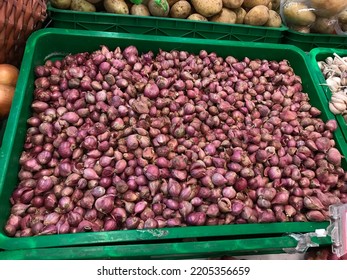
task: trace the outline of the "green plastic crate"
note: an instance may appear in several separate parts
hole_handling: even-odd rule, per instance
[[[266,237],[243,239],[231,240],[197,241],[174,243],[145,244],[122,245],[112,246],[89,246],[58,248],[48,248],[7,251],[0,252],[0,260],[80,260],[127,259],[153,259],[157,260],[164,259],[190,259],[220,257],[226,255],[231,256],[235,256],[257,254],[277,254],[284,253],[283,249],[293,248],[297,246],[297,242],[294,238],[287,236],[279,237]],[[322,246],[330,245],[331,241],[329,237],[323,238],[312,238],[312,241]]]
[[[327,105],[332,95],[332,93],[328,86],[326,85],[326,81],[317,63],[319,61],[325,60],[329,56],[333,57],[333,54],[336,53],[340,56],[347,56],[347,49],[324,48],[316,48],[312,50],[311,50],[310,54],[311,64],[314,72],[317,78],[319,86],[319,89],[326,98]],[[346,122],[342,116],[343,115],[335,115],[336,119],[347,142],[347,126]]]
[[[69,53],[92,51],[98,49],[100,45],[105,45],[112,49],[118,46],[122,48],[134,44],[142,52],[151,50],[155,53],[158,49],[169,50],[175,49],[198,53],[202,49],[212,52],[224,57],[231,55],[240,58],[247,56],[252,59],[256,58],[274,60],[288,59],[297,75],[302,77],[304,90],[311,96],[311,103],[322,111],[322,118],[326,120],[335,118],[322,103],[325,98],[317,94],[318,85],[314,81],[306,54],[295,46],[271,44],[238,42],[185,38],[175,38],[105,32],[54,29],[49,28],[35,32],[28,40],[11,111],[5,133],[6,140],[1,147],[0,156],[0,249],[6,250],[33,249],[49,247],[96,245],[135,244],[153,242],[178,242],[184,239],[205,240],[216,240],[224,238],[244,239],[253,236],[279,236],[291,232],[311,232],[318,228],[327,228],[328,222],[318,223],[289,223],[249,224],[153,229],[155,230],[135,230],[54,235],[14,238],[7,237],[4,233],[3,229],[10,211],[9,199],[18,181],[17,176],[19,169],[18,162],[25,139],[26,129],[26,121],[31,115],[30,107],[32,100],[34,85],[34,67],[42,64],[48,59],[60,58]],[[341,132],[338,128],[335,135],[336,142],[339,148],[343,148],[342,152],[347,158],[346,146]]]
[[[238,24],[228,24],[207,22],[195,21],[180,19],[153,17],[148,17],[128,15],[121,15],[102,12],[78,12],[74,11],[57,9],[49,6],[48,11],[49,15],[52,20],[52,27],[58,28],[88,30],[113,32],[164,36],[206,39],[212,39],[238,41],[245,41],[275,43],[281,43],[284,33],[287,28],[283,26],[279,28],[261,27]]]
[[[320,34],[315,34],[313,33],[307,34],[288,29],[285,33],[283,42],[287,44],[291,44],[297,46],[303,50],[308,52],[313,49],[319,47],[323,47],[347,49],[347,36],[338,35]]]

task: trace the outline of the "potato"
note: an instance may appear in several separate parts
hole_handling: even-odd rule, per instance
[[[170,8],[167,1],[165,0],[161,0],[159,5],[155,0],[150,0],[148,3],[148,8],[151,14],[151,15],[159,17],[167,17],[169,14]]]
[[[223,7],[223,3],[222,0],[191,0],[191,3],[195,9],[197,13],[198,13],[204,16],[205,17],[209,17],[213,16],[217,14],[221,11]]]
[[[146,6],[148,5],[149,0],[142,0],[142,3],[140,3]]]
[[[95,6],[92,4],[84,0],[72,0],[71,2],[70,9],[75,11],[90,12],[95,12],[96,10]]]
[[[168,3],[171,8],[175,3],[176,3],[181,0],[167,0]]]
[[[236,23],[236,19],[237,19],[236,13],[231,10],[226,8],[222,8],[222,11],[216,15],[210,18],[210,21],[214,22],[227,23],[232,24]]]
[[[237,24],[243,24],[244,22],[244,18],[247,13],[246,10],[241,7],[237,9],[232,10],[235,12],[237,18],[236,21]]]
[[[130,12],[131,15],[144,16],[150,16],[150,13],[147,7],[148,6],[146,6],[142,4],[136,5],[135,4],[131,7]]]
[[[347,8],[347,1],[345,0],[311,0],[311,7],[315,9],[315,14],[321,17],[326,17],[326,18],[337,15],[338,14]]]
[[[311,31],[318,33],[325,34],[331,34],[335,33],[335,26],[336,20],[332,18],[329,18],[317,17],[316,20],[311,27]]]
[[[245,0],[225,0],[221,1],[223,2],[223,7],[231,9],[235,9],[241,7],[244,1]]]
[[[262,5],[258,5],[251,9],[246,15],[244,19],[244,23],[247,24],[257,26],[261,26],[265,24],[268,21],[269,17],[269,10],[266,6]]]
[[[190,15],[191,11],[191,6],[189,2],[181,0],[174,4],[170,9],[170,16],[174,18],[180,18],[184,19],[188,17]]]
[[[284,5],[283,10],[283,14],[286,21],[288,23],[293,25],[306,26],[311,24],[315,22],[316,16],[305,4],[296,2],[289,2]]]
[[[190,20],[203,21],[207,21],[209,20],[205,17],[197,13],[193,13],[195,14],[192,14],[186,19]]]
[[[272,10],[269,10],[269,17],[268,21],[264,24],[264,26],[271,27],[280,27],[282,23],[282,21],[280,15],[276,12]]]
[[[104,0],[104,6],[106,11],[110,13],[121,14],[129,14],[129,9],[127,5],[124,1],[120,0]]]
[[[71,0],[51,0],[50,2],[52,6],[52,7],[60,9],[69,9],[71,4]]]
[[[290,29],[301,33],[310,33],[310,27],[308,26],[297,26],[293,25],[295,26],[290,26]]]
[[[345,10],[341,13],[339,14],[338,18],[339,22],[343,24],[347,24],[347,9]]]
[[[244,8],[252,8],[256,6],[261,5],[267,6],[271,1],[272,0],[244,0],[243,5]]]

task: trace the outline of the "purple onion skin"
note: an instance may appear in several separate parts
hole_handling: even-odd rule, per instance
[[[114,206],[114,195],[104,195],[106,196],[99,197],[95,202],[95,208],[100,212],[106,214],[110,213],[113,210]]]
[[[116,221],[112,219],[109,219],[105,221],[103,230],[106,231],[112,231],[117,230],[118,226],[117,222]]]
[[[200,226],[205,224],[206,218],[206,214],[203,212],[193,212],[188,215],[186,219],[187,224],[191,225]]]
[[[328,217],[325,216],[321,211],[315,210],[312,210],[308,211],[305,215],[307,219],[307,220],[315,222],[319,222],[326,221]]]
[[[343,157],[335,147],[334,132],[339,126],[335,120],[324,122],[318,118],[321,112],[310,105],[300,79],[285,60],[279,62],[245,58],[239,61],[232,57],[223,58],[203,50],[197,55],[182,51],[161,51],[156,55],[150,52],[141,55],[135,46],[110,50],[104,45],[97,52],[68,55],[60,61],[48,61],[35,69],[34,100],[31,105],[34,114],[27,120],[28,128],[23,152],[20,157],[19,183],[10,197],[11,211],[3,230],[10,237],[20,237],[50,234],[172,227],[296,221],[324,221],[328,219],[327,211],[330,205],[347,202],[347,174],[341,166]]]
[[[130,217],[126,219],[126,225],[127,229],[136,229],[140,223],[140,218],[138,217]]]

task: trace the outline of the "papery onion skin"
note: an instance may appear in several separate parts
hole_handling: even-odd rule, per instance
[[[338,128],[337,123],[331,120],[325,123],[317,118],[321,112],[309,103],[308,95],[304,93],[301,78],[295,75],[288,61],[272,61],[246,58],[239,60],[230,56],[224,59],[216,54],[202,51],[197,55],[177,50],[140,53],[135,46],[112,50],[104,45],[93,53],[70,54],[60,61],[48,61],[35,69],[34,99],[31,105],[32,114],[27,122],[28,127],[20,162],[19,182],[11,196],[11,214],[4,228],[7,235],[16,237],[37,235],[100,231],[153,229],[157,228],[252,223],[323,221],[328,219],[327,213],[329,205],[347,201],[346,173],[341,166],[343,157],[335,147],[334,132]]]

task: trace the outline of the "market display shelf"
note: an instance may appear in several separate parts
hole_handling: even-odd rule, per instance
[[[31,115],[31,105],[34,87],[34,67],[43,64],[46,60],[61,58],[70,53],[93,51],[104,45],[112,49],[118,46],[122,48],[131,45],[137,46],[139,52],[165,50],[182,50],[197,53],[202,49],[225,57],[231,55],[241,59],[246,56],[251,59],[288,60],[297,75],[301,76],[303,83],[303,91],[309,94],[311,104],[321,110],[323,120],[335,119],[328,108],[325,96],[320,96],[316,79],[313,75],[309,61],[305,53],[294,46],[286,45],[242,42],[186,38],[164,37],[118,33],[47,28],[34,33],[28,40],[11,111],[9,117],[4,137],[4,141],[0,151],[0,248],[5,250],[34,249],[49,247],[79,246],[84,245],[107,245],[125,242],[129,244],[147,241],[158,242],[165,240],[177,241],[187,238],[207,238],[211,240],[218,236],[241,236],[247,238],[257,235],[272,234],[282,235],[293,232],[308,232],[327,227],[327,223],[314,223],[310,222],[300,223],[242,224],[218,226],[167,228],[152,230],[132,230],[52,235],[14,238],[6,236],[3,229],[10,212],[10,206],[9,199],[18,182],[19,160],[25,139],[27,125],[26,121]],[[347,149],[341,130],[337,129],[334,135],[337,146],[341,151],[345,158],[347,158]],[[214,250],[213,245],[202,244],[204,246],[211,246],[210,250]],[[265,243],[264,249],[268,248]],[[212,240],[208,244],[213,244]],[[139,248],[144,246],[139,244]],[[346,163],[344,158],[344,167]]]
[[[318,81],[319,85],[319,90],[321,91],[321,95],[325,96],[327,101],[326,102],[328,103],[332,95],[330,88],[326,85],[326,81],[319,67],[317,62],[319,61],[323,61],[328,57],[334,57],[334,53],[338,54],[340,56],[347,56],[347,49],[326,48],[316,48],[312,50],[311,49],[310,56],[311,64]],[[335,115],[336,119],[347,142],[347,125],[342,115]],[[347,48],[347,42],[346,44],[346,48]]]
[[[91,246],[59,248],[51,248],[26,250],[6,251],[0,252],[0,260],[83,260],[114,259],[125,259],[129,260],[134,259],[182,259],[205,258],[217,257],[225,255],[232,256],[236,256],[244,254],[279,254],[284,252],[283,249],[294,248],[297,246],[297,241],[288,236],[281,236],[281,237],[237,239],[235,240],[214,240],[198,242],[194,241],[188,242],[172,243],[123,245],[111,246]],[[311,240],[320,246],[331,244],[329,237],[323,238],[314,238]]]
[[[314,48],[321,47],[339,48],[343,49],[347,49],[347,36],[339,35],[319,34],[311,33],[309,34],[303,33],[288,29],[285,33],[283,43],[295,45],[303,50],[308,52]]]
[[[282,39],[287,28],[283,25],[279,28],[261,27],[239,24],[230,24],[194,21],[183,19],[164,18],[148,16],[148,17],[141,16],[112,14],[103,12],[79,12],[67,10],[57,9],[49,5],[48,10],[49,15],[52,20],[52,27],[67,29],[75,29],[101,31],[153,35],[175,37],[179,37],[239,41],[265,42],[268,43],[281,43]]]

